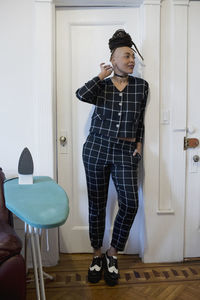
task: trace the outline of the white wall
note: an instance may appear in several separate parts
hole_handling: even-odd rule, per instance
[[[45,175],[53,177],[54,164],[53,157],[53,128],[52,120],[53,116],[52,110],[53,104],[46,105],[50,100],[52,103],[52,90],[51,71],[46,68],[45,62],[41,60],[40,48],[47,61],[52,59],[45,50],[45,48],[41,48],[42,42],[46,43],[45,38],[41,41],[36,39],[36,30],[44,30],[43,35],[47,35],[48,25],[42,27],[42,24],[36,24],[37,20],[36,13],[37,4],[32,0],[1,0],[0,3],[0,97],[0,125],[1,129],[0,152],[0,167],[2,167],[7,177],[17,176],[18,164],[19,157],[24,147],[28,147],[33,157],[34,163],[34,175]],[[46,252],[46,246],[44,242],[43,250],[43,260],[45,265],[56,264],[58,257],[58,245],[57,228],[49,231],[50,252]],[[15,217],[15,227],[22,240],[24,236],[23,227],[23,223]],[[50,89],[47,82],[51,82]],[[47,62],[48,66],[51,64]]]
[[[0,0],[0,47],[1,51],[0,60],[0,122],[1,130],[0,165],[8,176],[17,174],[18,161],[20,154],[25,146],[29,148],[34,158],[36,149],[35,134],[35,115],[34,108],[33,85],[33,41],[34,19],[34,12],[33,1],[29,0],[20,0],[16,1],[10,0]]]
[[[34,175],[48,175],[54,178],[55,174],[53,140],[54,136],[53,121],[53,117],[55,106],[52,101],[53,97],[53,59],[52,55],[53,51],[52,13],[51,9],[51,5],[42,3],[32,0],[0,0],[0,47],[1,51],[0,62],[0,99],[1,103],[0,118],[0,122],[1,128],[5,128],[1,135],[0,161],[0,165],[4,170],[7,177],[17,175],[18,161],[20,155],[24,147],[29,147],[34,161]]]

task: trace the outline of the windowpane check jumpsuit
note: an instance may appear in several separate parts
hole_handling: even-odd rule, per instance
[[[141,157],[138,152],[134,157],[133,154],[138,142],[142,142],[144,133],[144,114],[148,92],[148,83],[144,80],[140,78],[129,76],[128,84],[121,92],[114,86],[110,78],[102,80],[96,77],[89,81],[82,87],[76,91],[77,97],[82,101],[95,105],[91,123],[90,132],[83,146],[83,159],[86,175],[89,205],[89,230],[91,245],[94,249],[98,249],[102,247],[105,227],[105,219],[108,189],[110,176],[111,174],[118,196],[118,204],[119,208],[115,219],[111,244],[117,251],[123,251],[132,225],[138,209],[138,198],[137,171],[138,163]],[[119,138],[135,138],[137,142],[130,142]]]

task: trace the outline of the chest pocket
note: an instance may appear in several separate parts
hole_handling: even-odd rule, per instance
[[[93,114],[92,118],[93,120],[97,119],[102,121],[106,120],[107,117],[106,116],[105,110],[103,108],[97,107],[96,107]]]

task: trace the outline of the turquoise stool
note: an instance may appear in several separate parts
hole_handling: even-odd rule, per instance
[[[7,208],[15,214],[20,219],[25,222],[25,260],[27,255],[26,256],[27,235],[30,234],[31,240],[32,255],[36,287],[37,299],[46,300],[44,285],[44,279],[43,275],[41,255],[39,239],[39,234],[41,233],[41,229],[47,229],[61,226],[67,219],[69,212],[69,201],[66,192],[54,181],[50,177],[44,176],[35,177],[32,185],[18,185],[18,177],[4,182],[4,191]],[[40,288],[39,285],[39,279],[40,278]],[[38,279],[38,270],[39,272],[39,278]]]

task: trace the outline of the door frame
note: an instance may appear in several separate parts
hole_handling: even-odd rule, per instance
[[[143,19],[144,41],[143,42],[144,48],[142,52],[145,57],[145,62],[149,67],[145,69],[143,76],[150,83],[150,98],[153,99],[150,104],[146,115],[145,124],[150,130],[145,133],[144,161],[145,167],[145,175],[143,188],[144,208],[146,226],[141,231],[141,240],[145,238],[143,245],[142,258],[144,262],[148,262],[181,261],[183,258],[184,226],[180,233],[180,227],[178,227],[178,234],[175,228],[169,243],[176,239],[177,234],[181,237],[179,241],[181,245],[176,244],[173,253],[166,251],[163,247],[155,248],[157,241],[155,234],[155,229],[160,228],[160,235],[165,235],[165,230],[162,231],[162,226],[163,221],[167,223],[173,218],[175,227],[181,219],[184,225],[184,208],[181,211],[181,215],[179,219],[175,221],[176,208],[171,208],[171,199],[169,205],[160,201],[159,187],[160,165],[159,156],[160,152],[160,115],[156,112],[160,112],[160,97],[161,93],[160,88],[161,66],[160,50],[161,0],[147,0],[143,1],[125,0],[122,6],[141,6],[141,16]],[[56,88],[55,65],[55,13],[56,7],[63,6],[80,6],[110,6],[110,1],[96,1],[88,0],[83,3],[81,0],[77,1],[62,0],[35,0],[35,67],[34,74],[37,115],[36,125],[37,143],[37,162],[40,167],[40,172],[57,179],[56,126]],[[173,0],[173,18],[181,20],[180,25],[184,24],[187,30],[187,12],[189,0]],[[179,70],[174,69],[178,77],[186,67],[186,56],[188,54],[183,51],[181,58],[179,53],[175,51],[174,58],[178,57],[181,59],[183,69]],[[184,34],[179,27],[175,31],[177,39],[174,42],[174,49],[178,46]],[[111,6],[119,6],[120,1],[114,0]],[[181,87],[184,86],[185,78],[182,78]],[[152,177],[150,170],[154,169],[154,176]],[[179,94],[178,85],[174,91]],[[146,150],[150,148],[153,150],[153,157],[151,152]],[[45,156],[48,148],[48,160]],[[152,114],[155,116],[153,122],[151,118]],[[181,193],[177,195],[180,197],[185,196]],[[155,49],[152,52],[146,49]],[[184,100],[187,95],[183,94]],[[165,210],[166,204],[169,209]],[[184,129],[178,127],[174,129]],[[154,191],[151,186],[155,187]]]

